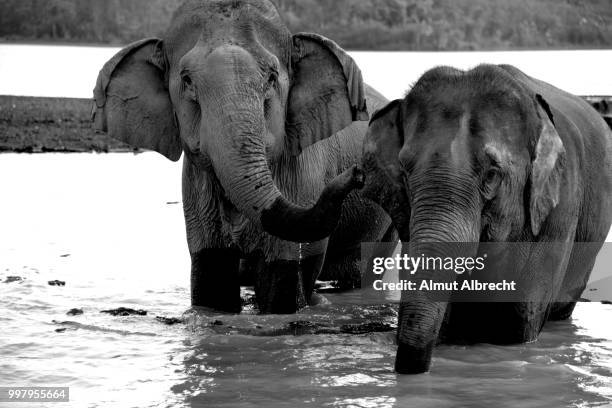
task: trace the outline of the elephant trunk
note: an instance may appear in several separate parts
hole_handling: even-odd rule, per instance
[[[410,224],[410,242],[401,237],[409,256],[432,260],[412,276],[400,276],[400,279],[409,279],[416,282],[417,288],[421,288],[421,282],[426,281],[452,285],[457,275],[454,270],[446,270],[437,259],[457,258],[476,255],[478,247],[480,224],[478,215],[474,208],[473,198],[469,193],[469,183],[457,179],[445,182],[445,177],[441,176],[426,182],[427,188],[413,189],[413,203]],[[430,367],[433,349],[437,342],[451,294],[449,288],[441,291],[403,291],[399,309],[397,338],[398,346],[394,370],[402,374],[414,374],[426,372]]]
[[[203,121],[202,126],[216,126],[216,129],[221,129],[220,142],[214,143],[202,142],[202,150],[208,150],[216,174],[229,199],[235,207],[256,223],[260,224],[266,232],[285,240],[300,242],[312,242],[325,238],[333,232],[340,217],[343,200],[355,188],[360,188],[363,184],[363,173],[354,166],[338,176],[326,186],[316,204],[309,209],[293,204],[281,193],[273,180],[266,156],[265,140],[270,138],[265,125],[263,99],[255,92],[236,90],[221,98],[220,111],[215,120]],[[204,129],[201,134],[210,134],[210,129]],[[224,112],[231,112],[230,116]]]

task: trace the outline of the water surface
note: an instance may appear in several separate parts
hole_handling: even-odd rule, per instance
[[[440,346],[436,351],[432,372],[417,376],[398,376],[392,371],[395,348],[393,332],[350,334],[269,335],[300,319],[331,327],[379,320],[388,324],[396,321],[393,305],[354,306],[355,293],[327,295],[330,304],[306,309],[296,315],[258,316],[248,312],[238,316],[189,311],[189,267],[180,200],[180,166],[152,153],[139,154],[86,154],[0,155],[0,230],[0,282],[17,275],[23,280],[0,284],[0,385],[44,384],[71,387],[71,402],[53,406],[96,407],[372,407],[491,407],[595,407],[612,405],[612,306],[598,303],[579,303],[571,321],[548,324],[537,342],[514,346]],[[120,306],[148,310],[147,316],[112,317],[100,311]],[[167,327],[154,317],[184,317],[186,323]],[[48,286],[48,280],[65,280],[66,287]],[[66,316],[71,308],[83,308],[83,315]]]
[[[483,52],[350,52],[362,70],[365,81],[389,98],[398,98],[428,69],[438,65],[450,65],[466,70],[481,63],[512,64],[532,75],[578,95],[612,95],[612,76],[609,69],[612,64],[612,50],[562,50],[558,51],[505,51]],[[11,95],[90,98],[99,71],[105,62],[117,52],[120,48],[106,47],[59,46],[11,44],[0,44],[0,94]]]

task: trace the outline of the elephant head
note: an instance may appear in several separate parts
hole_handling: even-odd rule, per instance
[[[555,128],[552,111],[542,96],[535,94],[517,80],[503,67],[483,65],[466,72],[444,67],[431,70],[420,79],[403,99],[394,101],[373,115],[364,145],[365,196],[383,196],[382,202],[396,224],[402,241],[410,253],[447,257],[453,253],[441,253],[441,243],[466,242],[462,249],[475,256],[480,241],[534,241],[539,234],[543,234],[543,222],[559,201],[560,182],[565,152],[564,145]],[[398,328],[398,348],[395,367],[399,373],[420,373],[429,370],[433,348],[437,341],[448,304],[443,299],[431,300],[425,293],[404,291],[401,298]],[[449,279],[435,270],[423,276],[427,279]],[[381,194],[381,187],[389,194]]]
[[[327,186],[318,204],[309,210],[295,205],[283,196],[273,179],[271,170],[276,165],[288,163],[310,145],[330,136],[357,120],[368,120],[361,73],[355,63],[340,47],[330,40],[314,34],[291,34],[283,23],[275,6],[267,0],[187,0],[175,13],[164,39],[146,39],[129,45],[107,62],[100,72],[95,89],[95,128],[136,147],[154,150],[176,162],[184,151],[189,159],[214,173],[223,189],[225,196],[235,207],[267,232],[285,239],[304,242],[323,238],[332,232],[344,197],[354,187],[362,182],[357,169],[350,169]],[[317,222],[328,227],[314,231],[311,226]]]

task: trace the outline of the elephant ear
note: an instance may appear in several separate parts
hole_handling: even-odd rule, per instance
[[[369,119],[366,105],[364,85],[361,72],[354,60],[334,42],[319,35],[307,33],[293,35],[293,45],[291,59],[292,82],[289,94],[287,109],[286,130],[290,151],[294,154],[299,154],[305,147],[331,136],[357,120],[364,121]]]
[[[556,207],[559,202],[563,165],[565,154],[564,145],[554,125],[553,115],[548,104],[540,94],[536,95],[538,113],[541,127],[531,171],[530,208],[530,220],[532,232],[534,236],[538,235],[544,221],[552,210]]]
[[[403,124],[401,115],[402,103],[401,98],[390,102],[379,110],[374,112],[370,121],[369,126],[368,135],[364,143],[364,152],[363,156],[364,164],[366,170],[377,168],[383,169],[388,177],[397,183],[401,178],[400,152],[404,146]]]
[[[93,113],[94,127],[96,131],[107,132],[111,137],[125,142],[135,147],[157,151],[172,161],[178,161],[182,152],[178,129],[174,119],[173,109],[166,83],[166,59],[163,53],[161,40],[152,38],[133,43],[124,48],[109,60],[100,71],[94,91],[95,104]]]

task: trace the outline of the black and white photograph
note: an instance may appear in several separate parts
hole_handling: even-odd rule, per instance
[[[0,407],[277,408],[612,407],[612,2],[608,0],[0,0]]]

